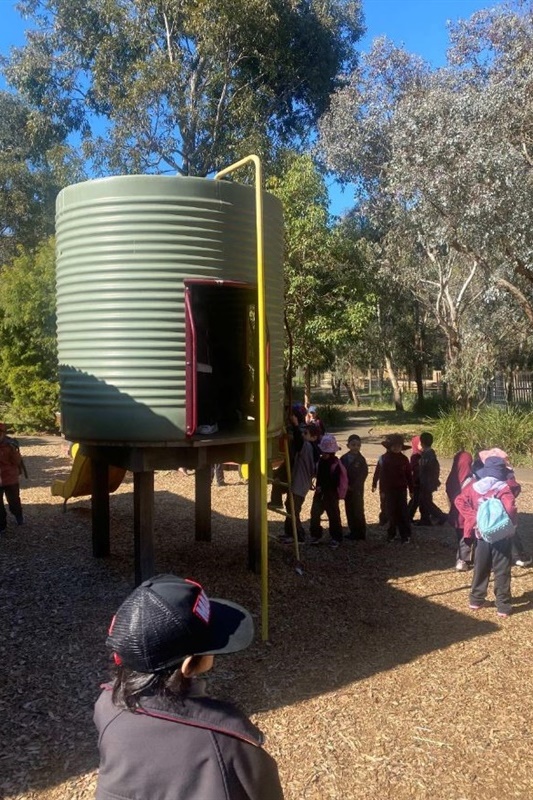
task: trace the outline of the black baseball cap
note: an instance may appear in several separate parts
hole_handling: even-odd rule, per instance
[[[196,582],[169,574],[162,574],[145,581],[132,592],[121,605],[112,620],[106,645],[114,652],[115,662],[138,672],[153,673],[178,665],[185,657],[193,655],[211,655],[236,652],[250,646],[254,633],[253,621],[249,612],[241,606],[226,600],[208,598],[202,586]]]

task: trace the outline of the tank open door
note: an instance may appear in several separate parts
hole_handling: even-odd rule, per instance
[[[215,280],[190,280],[185,282],[186,324],[186,415],[187,435],[214,435],[218,433],[237,435],[254,427],[257,393],[255,382],[257,355],[256,315],[257,295],[255,286],[245,283]]]

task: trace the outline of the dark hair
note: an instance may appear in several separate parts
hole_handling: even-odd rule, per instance
[[[423,432],[420,436],[420,443],[424,446],[432,447],[431,446],[432,444],[434,439],[433,435],[429,432]]]
[[[347,441],[348,445],[353,441],[356,441],[361,442],[361,438],[360,436],[356,434],[353,434],[349,436]]]
[[[313,423],[309,423],[303,428],[312,436],[320,437],[320,431],[319,426]]]
[[[178,699],[186,694],[190,690],[191,679],[184,676],[181,671],[181,665],[154,673],[141,673],[122,666],[116,668],[112,692],[112,701],[115,706],[133,711],[140,706],[142,697],[148,695]]]

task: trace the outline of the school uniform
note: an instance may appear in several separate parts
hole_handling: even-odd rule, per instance
[[[379,479],[384,496],[386,513],[389,523],[388,540],[394,539],[398,530],[402,541],[409,541],[411,534],[411,530],[407,502],[407,489],[412,493],[413,489],[412,475],[409,460],[404,454],[387,451],[381,458],[381,463]]]
[[[512,522],[517,523],[517,511],[512,490],[506,482],[495,477],[487,476],[466,485],[455,500],[455,506],[464,519],[464,540],[476,538],[476,552],[473,578],[470,593],[470,605],[474,608],[480,607],[485,602],[491,571],[494,575],[494,589],[497,611],[506,615],[511,612],[511,571],[512,537],[491,544],[483,539],[476,528],[477,513],[480,501],[486,496],[496,496],[500,499]]]
[[[342,543],[343,532],[339,504],[338,489],[340,482],[340,472],[336,467],[340,462],[337,456],[331,458],[321,458],[318,463],[317,470],[316,487],[311,510],[310,527],[311,538],[316,542],[320,540],[323,533],[321,525],[321,516],[325,512],[328,518],[330,536],[335,542]]]
[[[423,450],[421,456],[419,464],[419,501],[421,518],[420,525],[431,525],[431,517],[435,518],[440,525],[447,521],[447,516],[433,501],[433,492],[437,490],[440,485],[440,466],[434,450],[430,447]]]
[[[348,488],[345,500],[345,510],[350,533],[348,538],[362,540],[366,538],[366,522],[364,508],[364,485],[368,475],[368,466],[366,460],[360,452],[356,453],[348,452],[342,456],[340,460],[347,472],[348,482]]]

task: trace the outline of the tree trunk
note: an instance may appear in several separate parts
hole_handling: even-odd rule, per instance
[[[304,403],[307,408],[311,401],[311,367],[306,365],[304,373]]]
[[[388,353],[385,357],[385,364],[393,390],[393,398],[396,411],[404,411],[401,393],[401,391],[396,374],[392,365],[392,361]]]
[[[415,371],[415,380],[417,391],[417,402],[422,403],[424,399],[423,369],[423,365],[417,360],[414,367]]]

